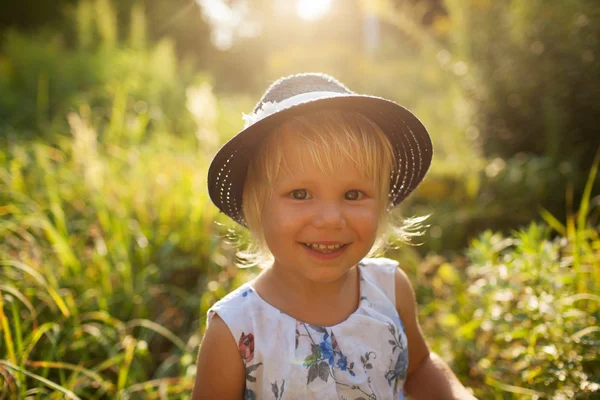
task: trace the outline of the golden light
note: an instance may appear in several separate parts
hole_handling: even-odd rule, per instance
[[[323,16],[329,10],[331,6],[332,0],[297,0],[296,5],[296,10],[299,16],[304,19],[311,21],[316,20]]]

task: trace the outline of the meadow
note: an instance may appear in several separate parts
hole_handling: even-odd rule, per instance
[[[128,40],[119,40],[108,1],[81,2],[74,17],[77,34],[73,47],[57,36],[11,33],[4,35],[0,52],[0,306],[0,399],[187,399],[191,395],[197,350],[206,324],[206,311],[216,301],[260,271],[236,267],[236,245],[248,239],[209,202],[205,178],[211,154],[242,126],[241,113],[250,111],[255,94],[218,92],[212,75],[178,59],[172,41],[147,41],[141,10],[132,12]],[[558,186],[550,158],[520,155],[514,158],[488,157],[463,138],[481,136],[467,119],[474,105],[459,91],[464,71],[427,41],[420,58],[387,61],[385,72],[373,85],[383,91],[386,76],[420,76],[411,84],[422,95],[411,104],[438,135],[438,159],[422,188],[404,205],[407,213],[432,214],[422,246],[397,245],[385,254],[399,260],[415,286],[423,331],[432,349],[448,362],[461,381],[480,399],[600,399],[600,208],[598,180],[600,149],[579,177],[583,184]],[[302,53],[302,49],[272,57],[272,74],[285,72]],[[563,214],[533,204],[550,190],[565,206]],[[382,61],[365,58],[355,70],[342,70],[348,78],[379,67]],[[459,115],[448,125],[443,113]]]

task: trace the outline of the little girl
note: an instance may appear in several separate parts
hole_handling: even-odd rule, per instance
[[[415,223],[397,226],[389,216],[391,209],[408,196],[423,179],[432,159],[432,145],[426,129],[411,112],[391,101],[377,97],[355,94],[329,75],[303,74],[283,78],[271,85],[250,116],[245,114],[246,127],[219,150],[211,164],[208,176],[209,196],[220,210],[250,231],[255,243],[244,255],[246,261],[265,267],[258,277],[219,300],[208,312],[208,326],[199,354],[193,399],[403,399],[405,392],[417,399],[473,399],[442,360],[429,351],[416,318],[414,293],[406,275],[392,259],[367,258],[384,245],[392,232],[407,239]]]

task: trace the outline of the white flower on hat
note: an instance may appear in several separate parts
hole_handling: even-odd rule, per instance
[[[262,104],[260,109],[253,113],[249,114],[243,114],[242,117],[245,122],[244,129],[263,119],[264,118],[281,110],[284,107],[281,107],[281,103],[273,102],[266,102]]]
[[[264,102],[256,112],[249,114],[242,114],[242,117],[245,122],[244,129],[267,117],[284,109],[297,105],[308,102],[312,100],[334,97],[342,96],[346,95],[344,93],[332,92],[309,92],[307,93],[303,93],[286,99],[279,102]]]

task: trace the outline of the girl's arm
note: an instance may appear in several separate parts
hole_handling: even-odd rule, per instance
[[[440,357],[430,352],[421,332],[416,313],[416,305],[414,291],[406,274],[401,270],[397,268],[395,276],[396,308],[402,319],[407,337],[409,356],[409,362],[405,387],[406,392],[414,399],[465,400],[475,399],[465,388],[450,369]]]
[[[201,344],[197,364],[197,371],[192,400],[214,399],[233,400],[239,400],[243,398],[245,383],[245,368],[236,343],[228,327],[218,314],[214,314]]]

